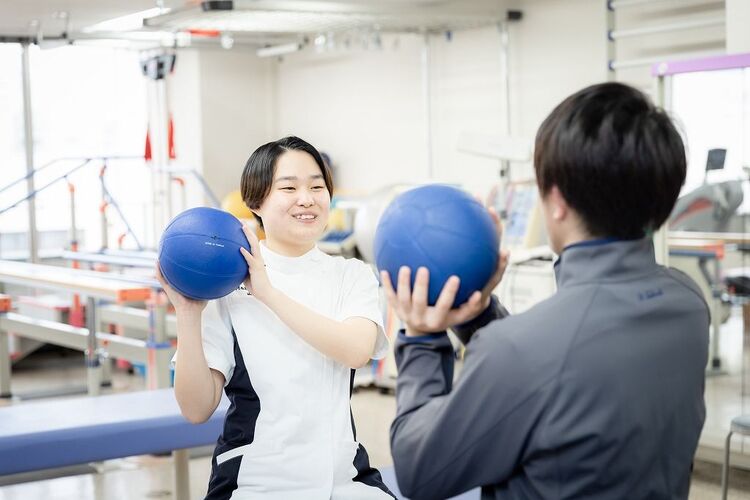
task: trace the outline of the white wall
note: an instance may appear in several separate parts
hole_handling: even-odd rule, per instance
[[[422,71],[423,37],[414,35],[384,37],[381,51],[353,47],[320,54],[309,48],[280,60],[260,60],[250,53],[235,50],[200,53],[202,161],[207,178],[220,196],[237,185],[240,169],[248,154],[261,143],[290,134],[299,135],[331,155],[339,169],[335,184],[346,193],[363,193],[391,183],[427,180],[426,113]],[[607,79],[607,2],[596,0],[519,0],[524,19],[510,25],[510,110],[512,135],[532,140],[540,123],[556,104],[572,92]],[[459,153],[455,145],[462,131],[500,135],[505,129],[504,76],[501,70],[501,43],[497,27],[455,32],[450,41],[439,35],[430,39],[432,180],[461,183],[473,191],[487,191],[498,178],[499,161]],[[618,43],[618,57],[643,57],[658,50],[694,46],[711,48],[723,35],[723,28],[696,35],[692,32],[673,33],[655,45],[650,36]],[[671,6],[655,13],[663,23],[675,15],[691,19],[723,12]],[[649,21],[639,10],[618,14],[618,29]],[[618,74],[623,80],[649,87],[651,83],[648,66],[630,74]],[[513,164],[513,178],[522,179],[532,175],[530,164]]]
[[[359,48],[326,54],[317,54],[311,51],[287,57],[277,65],[277,86],[276,136],[297,135],[330,154],[338,169],[335,184],[344,192],[362,192],[389,183],[411,180],[426,173],[426,160],[424,126],[424,108],[420,63],[422,41],[418,36],[402,36],[395,38],[385,37],[382,51],[370,51]]]
[[[203,141],[199,139],[203,136],[203,124],[201,119],[203,104],[200,94],[201,81],[200,52],[191,50],[179,52],[174,71],[168,80],[169,84],[168,89],[169,108],[173,117],[175,150],[176,156],[175,166],[186,168],[192,168],[201,171],[203,162]],[[191,206],[205,203],[203,194],[195,182],[185,182],[188,190],[188,205]],[[180,200],[175,201],[174,213],[184,208],[179,205]]]
[[[196,169],[201,172],[219,200],[231,191],[239,188],[240,175],[247,159],[255,148],[272,139],[274,97],[273,73],[270,61],[257,58],[254,52],[239,49],[230,51],[222,50],[184,50],[179,52],[174,75],[171,77],[169,95],[175,123],[175,137],[177,164]]]
[[[203,138],[203,174],[219,198],[239,187],[240,176],[245,163],[254,149],[273,138],[270,130],[273,100],[270,62],[256,57],[253,51],[235,51],[215,50],[201,53],[201,91]]]
[[[395,38],[385,38],[381,52],[353,49],[320,55],[311,50],[284,59],[278,66],[278,106],[276,135],[298,134],[332,155],[339,168],[337,184],[349,191],[360,192],[395,182],[427,180],[426,121],[422,66],[423,38],[415,35],[398,37],[398,48],[394,48]],[[450,41],[442,36],[431,36],[430,47],[432,154],[433,180],[462,183],[472,191],[485,192],[498,178],[499,161],[464,154],[456,148],[459,134],[469,132],[497,135],[505,131],[504,75],[501,70],[502,53],[500,35],[496,26],[480,29],[454,32]],[[522,3],[524,19],[510,28],[511,108],[513,134],[531,139],[544,116],[563,98],[574,90],[606,78],[605,16],[604,3],[590,0],[529,0]]]

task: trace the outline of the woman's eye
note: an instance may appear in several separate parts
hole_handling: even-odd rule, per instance
[[[324,186],[313,186],[312,189],[319,190],[323,189],[326,187]]]
[[[287,191],[294,191],[295,188],[290,186],[288,186],[286,187],[279,188],[282,190]]]

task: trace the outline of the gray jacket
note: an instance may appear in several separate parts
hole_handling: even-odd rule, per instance
[[[687,499],[692,461],[705,416],[704,379],[708,347],[709,310],[696,284],[683,274],[656,264],[651,239],[631,241],[594,240],[566,248],[555,265],[558,293],[524,313],[510,316],[496,301],[474,321],[454,330],[467,346],[464,368],[453,387],[454,351],[445,333],[409,339],[401,333],[395,346],[398,369],[397,414],[391,428],[391,448],[400,491],[412,499],[444,499],[481,485],[483,499]]]

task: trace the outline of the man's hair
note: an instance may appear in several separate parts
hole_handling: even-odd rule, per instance
[[[333,183],[330,170],[324,162],[320,154],[311,144],[295,136],[289,136],[260,146],[254,151],[247,161],[242,174],[240,185],[240,190],[243,201],[251,210],[258,209],[271,191],[278,158],[285,152],[294,150],[309,153],[320,168],[326,186],[331,197],[333,193]],[[263,227],[262,219],[255,215],[261,227]]]
[[[686,177],[686,158],[682,138],[665,112],[654,106],[642,92],[621,83],[605,83],[588,87],[568,97],[554,109],[539,128],[535,141],[534,166],[539,190],[545,197],[553,186],[557,186],[565,200],[582,218],[587,230],[592,236],[637,239],[659,228],[669,216]]]

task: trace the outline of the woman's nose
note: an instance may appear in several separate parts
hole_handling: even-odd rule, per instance
[[[308,191],[304,190],[302,190],[298,199],[298,204],[303,206],[306,207],[312,206],[314,204],[314,200],[312,196]]]

